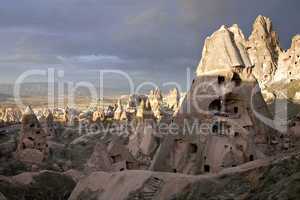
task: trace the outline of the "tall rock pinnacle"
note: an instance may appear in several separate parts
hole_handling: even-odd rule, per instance
[[[273,31],[272,27],[272,23],[270,19],[266,17],[260,15],[256,19],[253,25],[253,30],[249,38],[247,47],[249,56],[253,65],[255,65],[253,72],[254,76],[258,79],[261,87],[264,88],[264,84],[266,84],[271,81],[272,81],[277,68],[277,62],[279,55],[282,51],[280,47],[277,33]]]

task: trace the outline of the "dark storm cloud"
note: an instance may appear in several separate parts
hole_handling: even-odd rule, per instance
[[[271,0],[267,1],[257,0],[154,0],[151,1],[125,0],[31,0],[22,1],[12,0],[7,1],[1,0],[0,9],[0,67],[8,71],[12,70],[19,71],[32,67],[57,67],[81,69],[116,68],[145,72],[160,70],[165,73],[171,70],[175,73],[187,67],[195,68],[199,60],[204,39],[223,24],[229,24],[238,23],[246,35],[250,33],[252,22],[259,13],[271,17],[279,34],[284,47],[289,47],[290,37],[300,31],[300,25],[298,9],[300,5],[299,0]]]

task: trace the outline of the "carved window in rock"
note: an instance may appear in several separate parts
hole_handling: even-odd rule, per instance
[[[231,80],[231,81],[235,83],[235,86],[240,86],[242,80],[241,79],[239,75],[240,74],[234,73],[233,72],[233,76]]]
[[[224,83],[225,81],[225,77],[223,76],[218,76],[218,83],[219,85]]]
[[[34,141],[34,138],[30,137],[27,138],[31,141]]]
[[[218,123],[214,123],[212,127],[212,133],[218,133],[219,131],[219,124]]]
[[[209,104],[209,111],[216,112],[220,112],[222,107],[222,103],[220,99],[217,99],[213,101]]]
[[[204,165],[204,172],[210,172],[210,165]]]
[[[234,107],[234,113],[237,114],[239,109],[237,108],[239,107]]]
[[[251,154],[249,157],[249,161],[253,161],[254,160],[254,156]]]
[[[196,144],[191,144],[189,145],[190,153],[197,153],[198,147]]]
[[[234,137],[239,137],[240,135],[240,133],[239,132],[235,132],[234,135]]]
[[[284,137],[283,133],[282,135],[281,133],[280,138],[283,139]]]
[[[116,156],[111,156],[111,157],[113,161],[113,163],[115,163],[121,161],[122,161],[122,159],[121,155],[114,155]]]

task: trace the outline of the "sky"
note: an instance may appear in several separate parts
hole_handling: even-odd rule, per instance
[[[272,19],[274,28],[278,33],[283,48],[288,48],[292,36],[300,32],[300,0],[294,0],[149,0],[0,0],[0,83],[13,83],[23,73],[31,69],[40,69],[44,70],[51,68],[64,71],[65,79],[73,81],[85,81],[98,79],[98,73],[99,69],[114,70],[121,70],[129,74],[133,79],[141,82],[145,81],[158,83],[176,81],[183,85],[188,82],[186,73],[187,67],[193,76],[201,56],[204,40],[222,25],[239,24],[246,36],[250,34],[253,22],[258,14],[262,14]],[[119,87],[123,85],[120,77],[107,75],[107,83],[112,87]],[[36,79],[45,79],[45,77],[36,77]]]

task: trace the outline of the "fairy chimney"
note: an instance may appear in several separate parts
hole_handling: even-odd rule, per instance
[[[45,159],[47,159],[49,151],[47,141],[47,134],[43,129],[40,124],[36,116],[32,110],[30,106],[28,106],[23,114],[22,118],[21,133],[20,138],[18,143],[17,154],[17,158],[21,161],[25,163],[32,164],[38,164],[42,163]]]
[[[117,105],[117,107],[114,113],[114,119],[116,120],[120,120],[123,112],[124,111],[123,107],[121,103],[121,101],[119,98]]]

